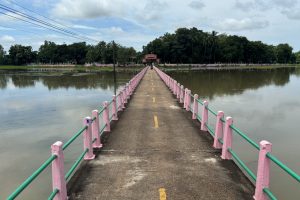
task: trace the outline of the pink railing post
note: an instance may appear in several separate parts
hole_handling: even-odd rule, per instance
[[[180,103],[183,103],[184,98],[183,100],[184,96],[184,87],[185,86],[181,85],[180,94]]]
[[[223,140],[222,153],[221,158],[224,159],[231,159],[232,157],[231,153],[227,150],[232,147],[232,130],[230,126],[233,124],[233,119],[231,117],[227,117],[226,119],[224,133]]]
[[[173,85],[174,91],[173,89],[173,94],[177,96],[177,81],[175,80],[173,80]]]
[[[190,111],[191,101],[191,90],[187,90],[187,95],[186,100],[187,98],[186,103],[186,111]]]
[[[104,130],[104,131],[109,132],[110,132],[110,128],[109,113],[109,109],[108,102],[106,101],[104,102],[103,103],[104,110],[103,113],[103,121],[106,126]]]
[[[116,120],[114,121],[118,120],[117,111],[117,101],[116,103],[117,99],[116,101],[116,95],[113,95],[112,108],[113,117],[112,120]]]
[[[188,89],[186,87],[184,90],[184,95],[183,108],[187,109],[186,108],[187,100],[187,93]]]
[[[201,129],[202,131],[206,131],[208,130],[206,126],[206,125],[208,121],[208,111],[207,107],[208,105],[208,101],[204,101],[203,104],[202,110],[202,114]]]
[[[92,118],[90,117],[85,117],[83,121],[83,125],[88,127],[84,130],[83,136],[84,150],[84,152],[87,148],[88,150],[84,157],[84,160],[91,160],[95,158],[95,156],[93,152],[92,141],[92,128],[91,126],[92,122]]]
[[[132,83],[132,81],[129,81],[129,95],[131,96],[133,92]]]
[[[121,93],[119,93],[118,98],[117,98],[119,103],[118,107],[118,111],[122,111],[122,102]]]
[[[198,104],[197,100],[198,98],[198,94],[196,94],[194,95],[193,110],[192,119],[197,119],[198,109]]]
[[[222,119],[224,116],[224,112],[222,111],[218,111],[216,123],[215,130],[215,135],[214,140],[213,147],[217,149],[221,149],[222,148],[222,144],[220,143],[219,139],[222,139],[223,135],[223,124]]]
[[[121,92],[122,104],[122,110],[126,109],[125,108],[125,102],[126,104],[125,99],[125,90],[124,88]]]
[[[181,92],[180,84],[178,83],[177,82],[176,89],[176,95],[178,100],[180,100],[180,96]]]
[[[57,156],[55,160],[52,161],[52,186],[53,190],[58,189],[59,191],[54,198],[56,200],[66,200],[67,198],[67,194],[66,183],[64,175],[64,161],[63,148],[62,150],[63,143],[60,141],[58,141],[51,145],[51,151],[52,155],[56,155]]]
[[[257,200],[268,200],[268,198],[266,194],[263,191],[264,188],[269,188],[270,178],[270,161],[267,157],[266,155],[267,153],[272,151],[272,144],[269,142],[264,140],[260,142],[260,148],[258,162],[257,175],[255,192],[254,199]]]
[[[128,94],[128,84],[126,84],[125,88],[124,92],[125,90],[125,103],[128,103],[128,97],[129,99]]]
[[[99,120],[99,114],[98,110],[93,110],[92,113],[92,119],[96,119],[92,122],[92,140],[96,139],[95,140],[95,141],[92,146],[94,147],[92,148],[101,148],[102,146],[101,139],[99,133],[100,129]]]

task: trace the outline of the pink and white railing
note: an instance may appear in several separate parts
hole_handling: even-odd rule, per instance
[[[48,198],[48,200],[52,199],[59,200],[67,200],[67,183],[75,172],[82,160],[92,160],[95,158],[94,149],[98,149],[103,147],[101,140],[102,133],[111,131],[111,121],[118,121],[118,113],[126,108],[126,104],[144,76],[149,67],[146,67],[133,77],[117,95],[113,95],[111,102],[104,101],[99,110],[93,110],[91,116],[85,117],[83,120],[83,127],[71,138],[65,143],[58,141],[51,145],[51,156],[35,171],[12,193],[6,198],[9,200],[15,199],[25,189],[50,165],[52,165],[52,192]],[[83,151],[71,167],[65,175],[64,173],[64,165],[65,161],[64,154],[64,150],[68,148],[81,134],[83,137]]]
[[[187,111],[192,112],[192,119],[198,120],[201,124],[201,131],[206,131],[214,138],[213,147],[216,149],[222,149],[221,159],[232,160],[241,168],[243,172],[255,186],[254,200],[265,200],[270,199],[275,200],[278,198],[270,191],[270,163],[271,161],[300,184],[300,176],[298,174],[283,163],[271,153],[272,148],[272,144],[266,140],[262,140],[259,145],[251,139],[233,124],[233,117],[227,117],[224,120],[224,112],[220,111],[216,112],[211,109],[207,100],[201,101],[197,94],[193,95],[190,90],[179,83],[174,79],[156,67],[153,68],[169,88],[174,95]],[[256,174],[239,158],[236,152],[232,149],[233,137],[233,133],[235,133],[241,137],[254,148],[259,151],[258,154],[258,162]],[[214,128],[208,125],[208,120],[211,113],[216,119]]]

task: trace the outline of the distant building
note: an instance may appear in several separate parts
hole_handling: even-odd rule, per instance
[[[143,59],[143,63],[146,64],[150,64],[154,63],[155,64],[159,64],[160,60],[158,59],[156,54],[152,54],[152,53],[150,54],[146,54]]]

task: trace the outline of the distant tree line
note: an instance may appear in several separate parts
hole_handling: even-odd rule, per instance
[[[69,44],[58,44],[49,41],[45,41],[43,45],[41,45],[38,51],[33,51],[31,46],[15,45],[11,46],[8,52],[6,53],[0,44],[0,64],[5,65],[24,65],[32,63],[55,64],[67,63],[74,64],[97,63],[106,64],[115,62],[122,65],[131,62],[135,62],[136,60],[137,53],[134,48],[130,47],[130,48],[122,46],[113,42],[107,43],[103,41],[100,42],[96,45],[88,45],[84,42]]]
[[[266,44],[259,41],[250,41],[245,37],[233,35],[219,34],[215,31],[209,32],[205,32],[196,28],[186,29],[188,28],[178,28],[173,35],[168,33],[152,41],[143,47],[143,53],[145,54],[153,52],[158,55],[162,63],[293,63],[300,62],[300,52],[293,53],[293,48],[288,44],[280,44],[276,46]]]
[[[131,62],[141,62],[142,56],[148,53],[153,53],[157,54],[162,63],[255,63],[300,63],[300,52],[294,53],[292,47],[288,44],[280,44],[276,46],[266,44],[260,41],[250,41],[245,37],[233,35],[219,34],[215,31],[209,32],[205,32],[196,28],[186,29],[188,28],[179,28],[172,34],[168,33],[150,42],[144,47],[142,52],[137,52],[133,47],[125,47],[119,44],[112,42],[107,43],[102,41],[95,45],[88,45],[84,42],[69,44],[57,44],[46,40],[40,47],[38,51],[33,51],[32,46],[12,45],[7,53],[0,44],[0,65],[24,65],[32,63],[55,64],[69,63],[70,64],[79,64],[92,63],[111,64],[115,59],[115,62],[122,65]]]

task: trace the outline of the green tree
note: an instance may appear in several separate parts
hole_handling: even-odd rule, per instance
[[[5,52],[3,47],[2,46],[1,44],[0,46],[0,65],[3,65],[4,63]]]
[[[32,51],[32,47],[30,46],[14,45],[10,47],[9,52],[9,59],[10,57],[11,64],[18,65],[22,65],[27,64],[33,62],[35,57],[35,53],[33,52]]]
[[[290,63],[292,58],[292,52],[293,48],[290,45],[286,44],[279,44],[279,46],[278,44],[276,48],[277,62],[280,63]]]

